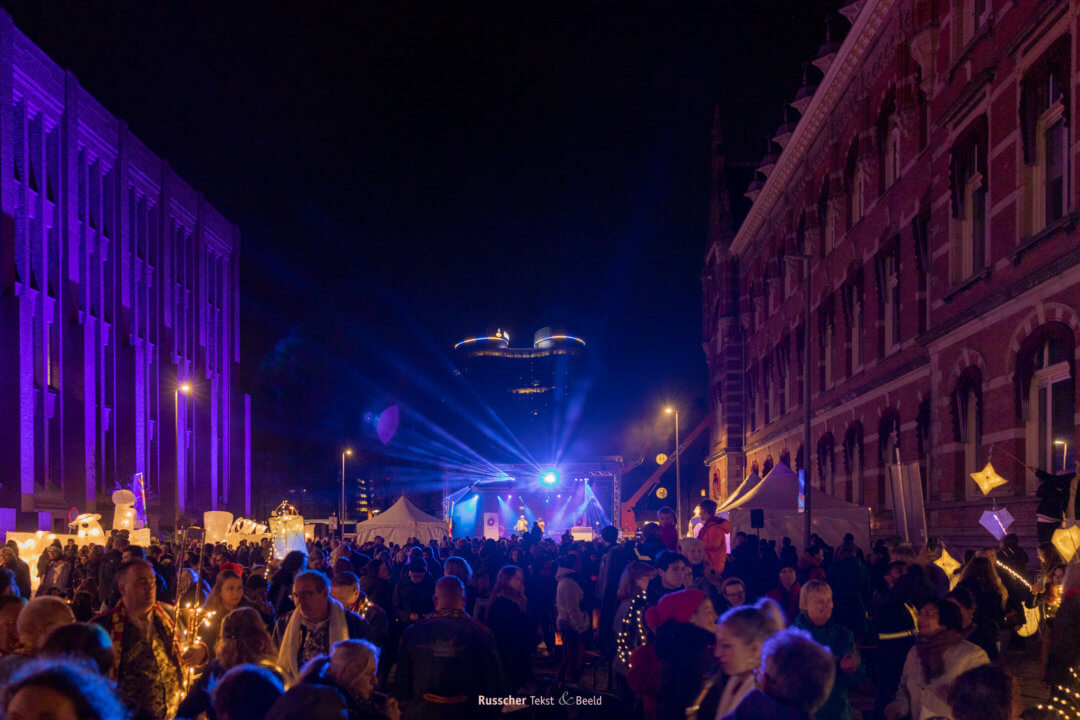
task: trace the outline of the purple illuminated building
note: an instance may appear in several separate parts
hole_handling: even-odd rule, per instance
[[[111,521],[111,492],[142,474],[145,480],[151,528],[173,528],[182,514],[199,521],[203,510],[220,509],[250,514],[250,399],[233,388],[239,355],[238,230],[81,87],[73,74],[59,67],[16,28],[8,15],[0,13],[0,454],[0,530],[66,529],[68,511],[98,512]]]

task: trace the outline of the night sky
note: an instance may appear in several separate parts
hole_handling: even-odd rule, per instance
[[[714,0],[710,2],[445,2],[208,3],[204,2],[2,2],[20,28],[241,230],[242,387],[254,396],[256,471],[333,476],[339,446],[365,432],[364,414],[396,401],[416,411],[403,422],[433,422],[451,434],[470,420],[455,396],[446,356],[456,339],[505,328],[518,346],[529,346],[534,331],[552,324],[587,339],[594,371],[579,434],[584,446],[600,452],[633,454],[667,400],[682,404],[690,424],[704,413],[706,374],[701,343],[700,270],[707,239],[709,135],[714,105],[720,104],[731,162],[758,160],[824,36],[826,15],[843,31],[836,0]],[[750,170],[731,173],[738,217]],[[289,457],[273,469],[258,453],[268,446]]]

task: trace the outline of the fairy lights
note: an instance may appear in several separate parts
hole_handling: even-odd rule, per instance
[[[631,600],[629,611],[622,621],[616,640],[616,651],[620,662],[629,665],[630,652],[636,648],[647,643],[647,627],[644,620],[644,614],[646,603],[646,591],[642,591]]]

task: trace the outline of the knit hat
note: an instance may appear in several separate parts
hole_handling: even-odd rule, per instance
[[[706,592],[692,588],[666,594],[662,597],[657,605],[649,608],[646,612],[646,624],[654,631],[666,622],[670,621],[686,623],[691,619],[698,610],[706,597]]]
[[[236,573],[238,576],[243,577],[243,567],[236,563],[226,562],[221,565],[221,570],[230,570]]]

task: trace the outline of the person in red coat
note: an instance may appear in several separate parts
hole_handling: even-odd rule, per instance
[[[775,601],[784,611],[786,619],[789,624],[795,620],[799,613],[799,600],[801,585],[797,581],[796,570],[789,566],[784,566],[779,570],[777,586],[765,595]]]
[[[658,511],[657,516],[660,527],[660,539],[668,551],[674,552],[678,551],[679,530],[677,524],[675,512],[670,507],[663,507]]]
[[[706,558],[709,565],[718,575],[723,573],[728,553],[727,537],[732,528],[730,521],[716,515],[717,503],[712,500],[705,500],[700,503],[702,517],[706,518],[699,531],[698,537],[704,545]]]

